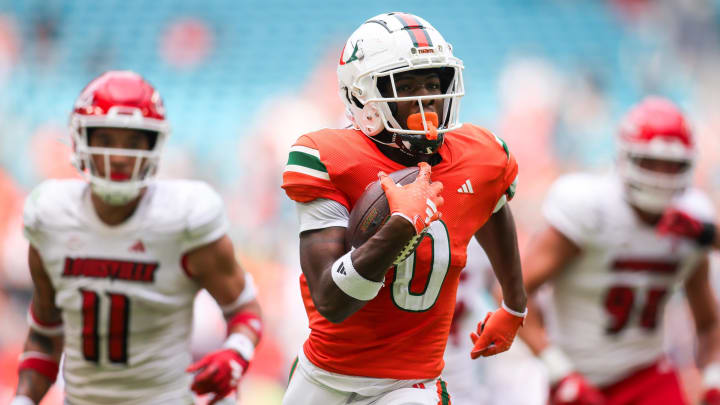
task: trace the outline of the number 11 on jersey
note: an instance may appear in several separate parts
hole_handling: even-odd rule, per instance
[[[108,336],[108,355],[111,363],[127,363],[127,351],[128,329],[130,310],[130,302],[128,297],[122,294],[107,292],[107,297],[110,301],[109,309]],[[94,362],[99,362],[99,312],[101,295],[93,291],[80,289],[82,300],[82,348],[84,359]]]

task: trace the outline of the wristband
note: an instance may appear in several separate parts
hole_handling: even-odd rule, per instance
[[[244,359],[249,362],[252,358],[254,354],[255,346],[248,336],[242,333],[232,333],[225,342],[222,347],[227,349],[231,349],[235,351]]]
[[[332,278],[336,285],[347,295],[358,300],[364,301],[368,301],[376,297],[384,283],[366,279],[356,271],[352,263],[351,256],[352,252],[348,252],[337,260],[331,267],[331,272]]]
[[[713,388],[720,389],[720,362],[713,362],[704,367],[702,375],[703,375],[703,385],[706,389]]]
[[[62,335],[64,333],[63,326],[63,322],[51,323],[43,322],[37,318],[33,311],[32,304],[31,304],[28,310],[27,317],[27,321],[30,328],[35,332],[41,335],[50,337]]]
[[[20,355],[18,369],[19,371],[26,370],[32,370],[44,376],[49,379],[51,383],[54,383],[57,377],[59,369],[59,364],[50,355],[40,352],[28,351],[30,352],[25,352]]]
[[[227,325],[228,334],[231,334],[233,327],[237,325],[242,324],[246,326],[256,334],[258,341],[261,337],[262,333],[262,322],[261,318],[257,314],[247,311],[237,313],[228,320]]]
[[[541,361],[545,366],[548,372],[548,377],[551,385],[554,385],[562,379],[574,371],[574,367],[570,360],[562,350],[555,346],[547,346],[538,356]]]
[[[508,307],[507,306],[504,301],[502,301],[501,306],[505,311],[517,317],[524,318],[527,316],[528,311],[527,307],[525,308],[523,312],[518,312],[513,310]]]
[[[18,395],[13,398],[9,405],[36,405],[36,403],[30,398],[24,395]]]

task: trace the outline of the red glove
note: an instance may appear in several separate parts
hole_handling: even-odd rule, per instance
[[[593,386],[579,373],[573,372],[560,380],[557,384],[552,387],[550,391],[550,405],[601,405],[605,404],[605,399],[602,393]]]
[[[478,324],[477,332],[472,332],[470,336],[474,346],[471,352],[471,358],[476,359],[481,356],[486,357],[494,355],[505,351],[509,349],[519,328],[523,323],[524,317],[513,315],[502,307],[496,311],[487,314],[483,322]]]
[[[431,166],[422,161],[419,165],[419,172],[414,182],[404,186],[398,186],[385,172],[379,172],[378,176],[388,201],[391,215],[399,215],[408,220],[415,228],[416,234],[420,234],[430,223],[440,218],[441,214],[438,210],[444,201],[440,194],[443,188],[442,183],[438,182],[430,183]]]
[[[688,214],[675,208],[669,208],[663,215],[657,226],[657,232],[662,235],[674,235],[690,239],[695,241],[702,246],[708,245],[712,243],[715,237],[715,225],[711,223],[704,223],[692,217]]]
[[[720,389],[716,388],[710,388],[705,391],[702,401],[702,405],[720,405]]]
[[[235,391],[243,374],[248,368],[249,362],[242,357],[239,353],[232,349],[223,349],[210,353],[197,362],[189,366],[185,371],[193,373],[197,372],[190,389],[199,395],[211,393],[214,394],[209,404],[211,405]]]

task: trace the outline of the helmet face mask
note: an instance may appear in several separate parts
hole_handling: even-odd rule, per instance
[[[90,184],[93,192],[109,205],[124,205],[136,198],[144,188],[154,180],[161,152],[170,130],[164,116],[164,110],[160,96],[143,78],[132,72],[110,71],[92,81],[83,91],[77,101],[70,119],[70,126],[73,145],[72,163]],[[88,132],[98,128],[132,130],[155,135],[147,139],[150,149],[140,149],[91,146]],[[121,157],[133,159],[132,170],[129,176],[114,176],[111,170],[111,157]]]
[[[359,27],[349,38],[342,53],[338,70],[338,78],[341,98],[346,106],[347,114],[354,126],[368,136],[373,137],[385,131],[393,135],[393,142],[387,142],[413,154],[426,154],[436,152],[443,140],[444,133],[459,128],[459,114],[460,98],[465,94],[462,76],[463,63],[453,56],[451,47],[431,25],[421,18],[406,13],[387,13],[372,18]],[[442,94],[403,97],[398,95],[396,79],[404,73],[418,71],[436,70],[443,83]],[[398,120],[393,112],[392,103],[417,102],[422,116],[422,129],[409,129]],[[427,139],[430,124],[425,117],[423,103],[429,100],[442,100],[443,110],[438,112],[437,139]],[[384,85],[388,86],[389,91],[382,93]]]
[[[674,104],[667,100],[656,97],[649,97],[633,108],[624,119],[621,127],[619,141],[618,169],[625,185],[625,197],[630,204],[646,212],[653,214],[661,214],[670,204],[674,198],[688,188],[692,181],[693,169],[696,152],[694,140],[682,113]]]

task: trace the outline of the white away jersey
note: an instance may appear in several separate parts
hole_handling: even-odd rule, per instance
[[[192,181],[157,181],[149,187],[132,217],[122,224],[110,227],[100,221],[91,205],[89,184],[76,180],[49,180],[38,186],[28,198],[24,210],[25,235],[38,251],[56,292],[55,303],[62,311],[65,341],[63,374],[67,399],[70,404],[192,404],[189,388],[191,376],[184,371],[191,361],[189,349],[194,296],[200,287],[183,271],[182,258],[186,252],[216,240],[226,233],[228,225],[220,196],[204,183]]]
[[[552,332],[553,340],[569,355],[577,369],[593,383],[601,386],[618,381],[639,367],[653,363],[663,354],[663,311],[665,303],[675,289],[679,288],[692,272],[705,252],[691,241],[675,237],[657,235],[655,228],[642,223],[623,198],[622,183],[614,173],[607,175],[573,174],[562,177],[552,186],[543,208],[544,216],[549,223],[581,248],[583,253],[553,280],[553,304],[556,326]],[[699,219],[706,221],[714,218],[712,204],[700,190],[689,189],[675,200],[673,204]]]

